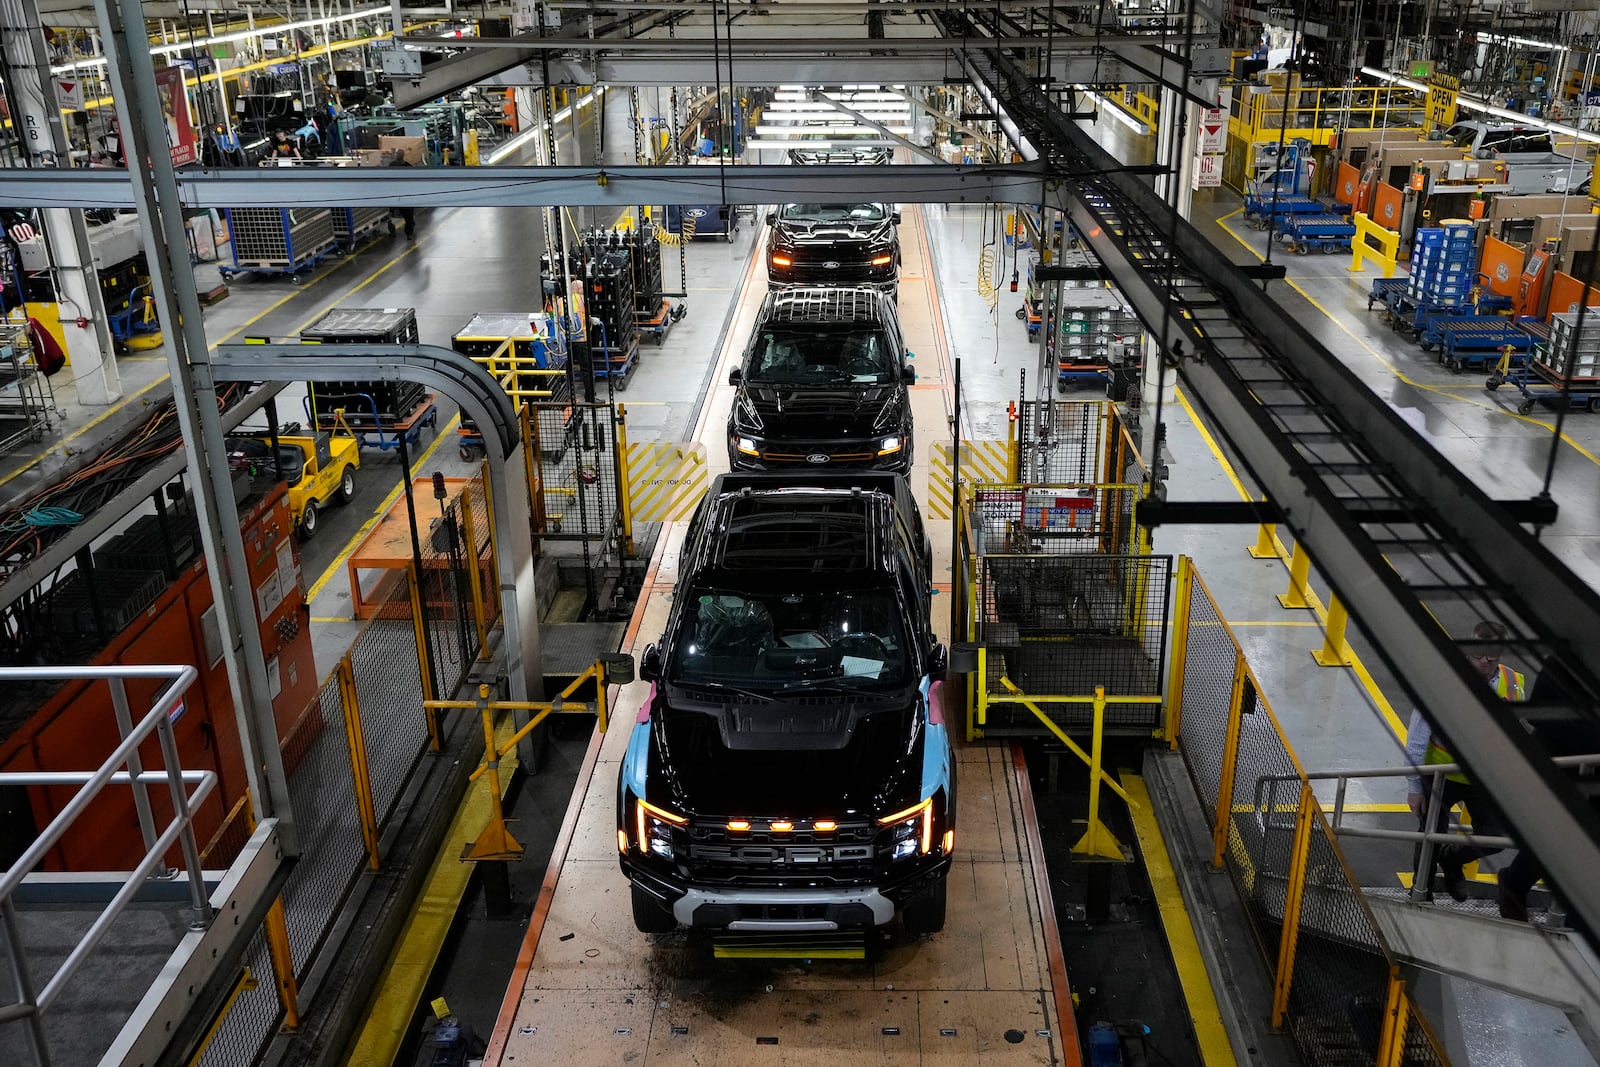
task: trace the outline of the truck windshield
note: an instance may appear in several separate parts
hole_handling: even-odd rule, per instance
[[[748,379],[755,382],[789,385],[890,384],[898,377],[897,360],[885,335],[878,330],[845,324],[824,325],[773,325],[763,329],[757,337],[749,361]]]
[[[883,589],[854,592],[817,591],[756,594],[703,587],[695,591],[673,644],[670,680],[677,684],[719,684],[775,693],[817,687],[882,691],[907,685],[913,668],[900,606],[893,593]]]
[[[837,222],[879,222],[889,217],[885,207],[880,204],[787,204],[780,210],[780,218],[784,220],[812,223]]]

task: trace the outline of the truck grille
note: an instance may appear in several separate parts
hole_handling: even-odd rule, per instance
[[[689,865],[694,877],[715,880],[769,876],[814,877],[826,881],[849,881],[869,877],[875,864],[877,827],[864,823],[845,824],[832,831],[818,831],[802,828],[779,834],[762,829],[764,821],[756,819],[750,831],[728,831],[724,822],[696,821],[690,828]]]

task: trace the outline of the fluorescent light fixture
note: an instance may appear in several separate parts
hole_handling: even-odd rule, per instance
[[[366,18],[389,18],[392,10],[388,6],[366,8],[359,11],[328,17],[292,22],[200,38],[190,43],[156,46],[151,49],[152,55],[168,55],[201,50],[211,45],[271,36],[299,29],[321,27]],[[103,66],[106,61],[103,56],[50,67],[52,74],[60,74],[90,67]]]
[[[1457,106],[1476,111],[1531,128],[1540,129],[1562,136],[1593,143],[1600,144],[1600,134],[1581,130],[1571,126],[1542,119],[1486,103],[1463,94],[1457,94]],[[1370,67],[1361,67],[1362,74],[1421,92],[1427,92],[1428,86],[1415,80]]]
[[[545,127],[544,123],[538,122],[498,147],[487,156],[486,165],[493,165],[506,158],[534,138],[543,134]],[[552,121],[557,123],[568,120],[574,110],[586,107],[606,92],[606,87],[601,86],[578,100],[573,104],[556,112],[552,117]]]
[[[875,147],[895,147],[897,143],[882,138],[874,140],[791,140],[751,139],[746,142],[746,147],[753,149],[787,149],[800,148],[810,150],[830,150],[836,148]]]
[[[1476,33],[1476,39],[1481,43],[1506,43],[1535,48],[1559,51],[1569,51],[1568,46],[1526,38],[1499,34],[1480,32]]]
[[[757,136],[777,136],[808,135],[814,133],[832,137],[845,136],[882,136],[882,131],[869,127],[852,124],[840,125],[796,127],[774,126],[759,124],[753,129]],[[900,136],[909,136],[912,132],[909,127],[885,125],[885,129]]]
[[[1131,116],[1121,107],[1113,103],[1096,92],[1080,87],[1083,94],[1087,99],[1093,102],[1102,110],[1140,136],[1149,134],[1149,126]]]

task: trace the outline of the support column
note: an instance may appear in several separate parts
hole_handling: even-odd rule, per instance
[[[198,514],[201,543],[218,612],[224,662],[234,697],[248,783],[257,823],[271,817],[280,820],[280,840],[287,855],[299,854],[300,846],[279,746],[247,557],[236,516],[231,477],[202,313],[189,264],[182,210],[174,168],[163,137],[153,144],[149,132],[165,130],[164,117],[156,91],[154,61],[147,44],[142,0],[94,0],[135,197],[157,312],[164,332],[176,414],[182,432]]]
[[[51,261],[58,302],[62,305],[61,326],[79,402],[90,407],[108,405],[123,393],[87,232],[81,210],[47,209],[41,211],[45,243]],[[16,110],[30,167],[70,166],[70,141],[64,129],[40,22],[34,0],[0,0],[0,42],[12,74],[9,96]]]

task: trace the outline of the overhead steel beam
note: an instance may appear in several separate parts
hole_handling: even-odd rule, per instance
[[[866,191],[900,203],[1038,203],[1046,173],[1042,164],[922,165],[871,169],[848,165],[786,165],[565,167],[393,168],[260,168],[179,172],[178,181],[184,206],[196,208],[248,205],[325,206],[330,204],[476,207],[597,206],[686,203],[773,204],[801,199],[814,203],[856,203]],[[15,207],[129,208],[135,204],[125,171],[78,169],[57,171],[0,168],[0,202]]]
[[[1478,675],[1351,512],[1287,436],[1261,398],[1262,367],[1284,366],[1307,385],[1323,410],[1337,412],[1358,439],[1394,469],[1396,479],[1471,558],[1489,561],[1506,582],[1497,588],[1547,650],[1558,650],[1575,675],[1593,686],[1600,677],[1600,599],[1398,416],[1286,310],[1266,295],[1186,220],[1172,220],[1169,205],[1067,120],[1006,58],[992,52],[974,61],[974,73],[1005,116],[1001,126],[1019,132],[1018,144],[1047,150],[1066,181],[1051,193],[1156,337],[1164,360],[1184,352],[1178,371],[1189,389],[1252,473],[1402,684],[1451,740],[1453,751],[1465,761],[1591,928],[1600,930],[1600,817]],[[1090,200],[1136,215],[1169,239],[1175,270],[1158,272],[1119,237],[1117,220]],[[1195,320],[1181,313],[1182,296],[1170,281],[1180,275],[1201,295],[1215,295],[1226,305],[1238,331],[1201,336]],[[1234,362],[1250,367],[1249,379],[1234,370]]]
[[[600,85],[627,86],[714,85],[717,66],[711,55],[637,55],[631,46],[614,54],[552,59],[550,84],[557,87]],[[734,58],[734,70],[739,86],[773,86],[791,84],[827,86],[855,83],[862,75],[862,58],[856,55],[752,56],[739,52]],[[943,85],[963,82],[954,50],[945,53],[891,54],[871,56],[873,79],[885,85]],[[1145,75],[1112,56],[1098,58],[1088,52],[1063,51],[1052,58],[1050,77],[1058,84],[1119,84],[1145,80]],[[543,76],[539,65],[523,63],[483,80],[499,86],[542,86]],[[400,107],[417,94],[400,95],[401,83],[396,88]]]

